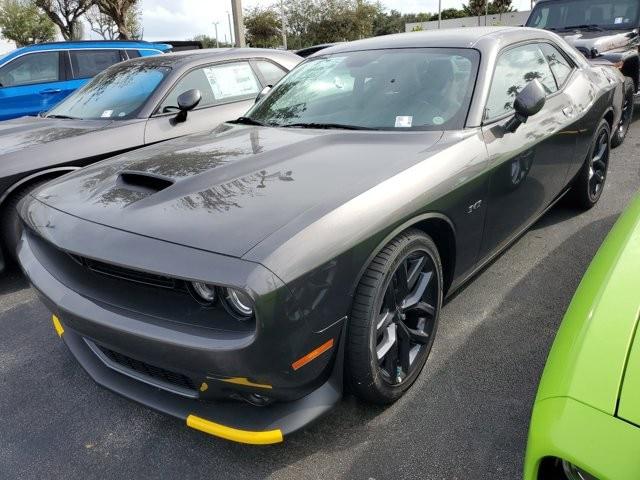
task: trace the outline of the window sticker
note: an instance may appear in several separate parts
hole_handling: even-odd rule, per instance
[[[435,116],[437,117],[433,117],[432,121],[434,125],[440,125],[444,124],[444,118],[443,118],[439,116]]]
[[[101,118],[110,118],[112,116],[113,112],[113,110],[104,110],[101,115]]]
[[[217,100],[253,94],[257,94],[260,90],[257,81],[249,64],[231,64],[205,68],[204,72],[211,86],[214,96]]]
[[[623,17],[616,17],[614,21],[615,24],[619,24],[623,23],[624,19]]]
[[[395,127],[398,128],[410,128],[412,125],[413,117],[411,116],[396,116]]]

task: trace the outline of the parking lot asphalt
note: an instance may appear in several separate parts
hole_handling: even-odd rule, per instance
[[[512,479],[520,477],[532,404],[546,357],[563,315],[586,268],[620,213],[640,186],[640,114],[636,118],[625,144],[613,153],[607,185],[600,203],[589,212],[579,213],[560,203],[526,234],[445,305],[442,313],[438,336],[424,372],[406,396],[387,409],[365,405],[348,395],[338,408],[312,426],[275,446],[255,447],[229,443],[186,428],[184,423],[138,405],[97,386],[75,361],[54,332],[49,315],[20,273],[13,271],[0,276],[0,479],[176,478],[379,479],[413,478],[428,479]]]

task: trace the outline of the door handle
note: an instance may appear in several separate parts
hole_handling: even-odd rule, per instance
[[[59,89],[55,89],[51,88],[52,89],[46,89],[39,92],[40,94],[45,95],[56,94],[61,92],[63,90]]]

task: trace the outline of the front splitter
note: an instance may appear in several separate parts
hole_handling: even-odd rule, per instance
[[[184,421],[191,428],[228,440],[247,444],[262,445],[282,442],[286,436],[308,425],[332,409],[341,400],[343,387],[343,375],[344,329],[340,339],[338,353],[331,376],[323,385],[306,396],[296,401],[275,403],[264,407],[259,407],[239,402],[207,401],[182,397],[131,378],[107,367],[91,350],[82,336],[70,329],[64,327],[64,323],[58,319],[58,324],[54,323],[57,332],[78,361],[96,383],[124,397]]]

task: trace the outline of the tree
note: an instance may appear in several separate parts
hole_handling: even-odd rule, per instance
[[[228,48],[234,46],[229,43],[226,43],[220,40],[216,43],[216,38],[204,34],[200,34],[193,37],[191,40],[198,41],[202,43],[203,48],[214,48],[218,45],[223,48]]]
[[[487,0],[470,0],[468,4],[463,6],[463,10],[466,16],[478,16],[478,25],[480,25],[480,16],[485,15],[486,10],[487,6]]]
[[[138,0],[94,0],[100,12],[112,20],[115,25],[118,32],[118,39],[123,40],[129,40],[140,36]]]
[[[0,26],[2,38],[9,40],[14,41],[18,47],[30,44],[55,40],[55,26],[48,17],[48,16],[38,9],[32,1],[28,0],[5,0],[0,3]]]
[[[97,6],[93,6],[86,14],[85,17],[91,30],[106,40],[115,40],[118,36],[118,30],[116,25],[110,17],[102,13]]]
[[[246,40],[249,45],[253,47],[257,47],[272,48],[281,45],[281,21],[280,14],[271,8],[261,8],[257,6],[245,12],[244,17]]]
[[[82,38],[82,27],[80,19],[94,4],[96,0],[35,0],[35,4],[45,12],[51,20],[59,29],[62,35],[65,40],[76,40]]]
[[[500,21],[502,21],[502,14],[513,11],[512,0],[494,0],[489,6],[491,13],[495,14],[495,13],[499,14]]]

